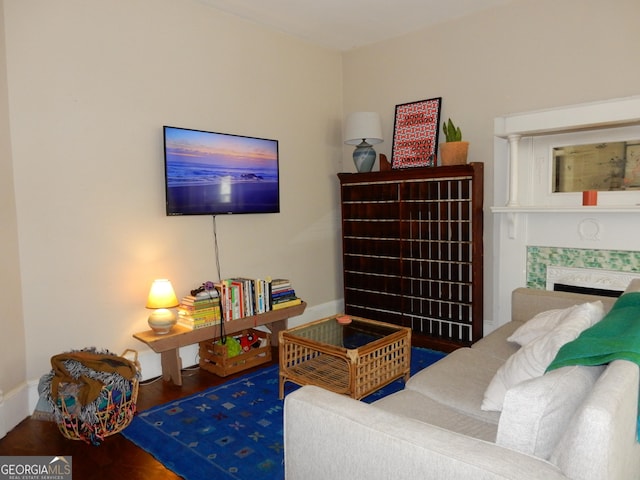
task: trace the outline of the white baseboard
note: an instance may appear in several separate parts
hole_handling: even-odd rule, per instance
[[[141,368],[141,377],[142,381],[161,376],[162,372],[161,367],[160,354],[156,353],[151,350],[146,350],[139,353],[138,358]],[[183,368],[198,364],[199,360],[198,354],[199,348],[197,344],[180,348],[180,356]]]
[[[29,386],[26,381],[18,387],[10,391],[6,394],[0,391],[0,438],[3,437],[23,420],[31,414],[29,398]],[[37,383],[36,385],[36,398],[37,396]]]

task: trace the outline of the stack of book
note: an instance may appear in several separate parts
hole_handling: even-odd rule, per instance
[[[253,279],[241,277],[235,277],[220,281],[214,285],[220,295],[220,299],[224,320],[228,321],[259,314],[265,313],[273,309],[278,309],[300,304],[302,300],[297,297],[288,279]]]
[[[220,295],[224,319],[228,321],[267,312],[268,310],[268,283],[264,280],[239,277],[222,280],[215,285]]]
[[[220,298],[216,289],[199,293],[196,296],[190,295],[183,297],[178,308],[178,323],[192,329],[196,329],[206,327],[220,323],[221,317]]]
[[[274,310],[285,308],[300,304],[302,300],[296,296],[295,290],[292,287],[291,282],[287,279],[275,279],[271,281],[271,308]]]

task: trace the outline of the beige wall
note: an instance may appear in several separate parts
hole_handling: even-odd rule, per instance
[[[341,160],[341,57],[338,52],[322,49],[219,12],[194,0],[118,0],[114,1],[58,0],[5,0],[9,107],[22,282],[27,366],[26,377],[31,381],[48,371],[50,355],[70,349],[94,346],[120,352],[128,347],[144,349],[131,335],[147,328],[145,302],[153,278],[171,278],[179,297],[206,280],[217,280],[212,217],[165,217],[161,126],[168,125],[279,139],[280,143],[281,214],[217,217],[217,230],[222,276],[288,277],[311,306],[341,297],[336,174]],[[17,271],[7,279],[17,284],[4,303],[18,299],[20,277]],[[8,238],[15,244],[15,225]],[[1,343],[15,341],[3,335]]]
[[[451,117],[462,129],[464,139],[470,141],[469,161],[485,162],[485,317],[492,320],[491,301],[492,263],[499,260],[492,250],[492,217],[488,207],[493,205],[493,123],[495,116],[640,94],[640,64],[634,61],[640,41],[640,29],[637,24],[640,13],[640,3],[636,0],[520,0],[509,5],[464,18],[407,36],[349,52],[343,57],[344,111],[373,110],[382,113],[385,142],[375,148],[391,158],[394,109],[396,104],[436,97],[443,97],[442,120]],[[343,156],[351,155],[346,148]]]
[[[4,10],[0,1],[0,263],[1,267],[0,282],[0,324],[3,330],[0,339],[0,399],[11,390],[16,388],[25,381],[26,366],[25,339],[22,310],[18,239],[17,232],[16,206],[14,192],[9,129],[7,88],[6,79],[5,43],[3,15]],[[2,418],[0,418],[0,437],[2,430]]]
[[[166,218],[163,208],[161,125],[166,124],[280,139],[282,184],[282,214],[217,218],[222,275],[288,276],[311,306],[332,302],[342,296],[336,171],[355,171],[350,158],[352,148],[342,146],[340,124],[344,111],[373,110],[382,113],[386,140],[376,150],[390,155],[394,105],[442,95],[444,117],[452,116],[471,143],[470,161],[486,161],[486,207],[492,204],[493,118],[502,114],[637,94],[640,66],[634,60],[640,37],[638,0],[526,0],[342,55],[310,45],[225,15],[193,0],[118,0],[107,2],[79,0],[4,0],[8,88],[3,85],[5,63],[0,59],[0,171],[3,326],[9,333],[0,336],[0,360],[13,368],[1,370],[0,389],[7,391],[26,380],[35,380],[49,368],[49,356],[60,351],[94,345],[120,351],[127,347],[142,348],[130,335],[146,327],[145,296],[154,277],[170,277],[180,296],[198,283],[216,276],[212,220],[208,217]],[[486,243],[487,275],[492,275],[491,215],[487,213]]]

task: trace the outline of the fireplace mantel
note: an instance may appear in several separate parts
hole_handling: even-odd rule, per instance
[[[494,119],[494,134],[499,137],[506,138],[517,136],[547,135],[553,133],[574,131],[588,129],[597,129],[617,127],[624,125],[640,123],[640,96],[634,96],[603,101],[582,104],[502,116]]]
[[[496,185],[507,184],[505,207],[497,206],[491,209],[495,213],[530,211],[544,211],[550,207],[562,211],[568,207],[580,205],[580,193],[550,195],[551,150],[543,143],[569,136],[577,143],[588,143],[588,138],[595,142],[619,140],[623,138],[640,138],[640,96],[629,97],[502,116],[494,119],[495,153],[494,169],[503,172],[503,177],[496,175]],[[601,201],[614,213],[629,211],[640,212],[640,192],[606,192]],[[496,198],[496,205],[500,204],[500,199]]]
[[[552,192],[552,149],[559,146],[640,139],[640,95],[606,101],[503,116],[495,119],[494,140],[494,206],[490,209],[494,215],[492,251],[489,256],[492,260],[493,319],[485,323],[485,334],[510,320],[511,294],[514,288],[527,285],[527,250],[534,246],[593,252],[612,251],[637,252],[640,235],[640,223],[631,215],[640,213],[640,190],[598,191],[598,206],[582,206],[582,192]],[[595,268],[608,268],[606,262]]]

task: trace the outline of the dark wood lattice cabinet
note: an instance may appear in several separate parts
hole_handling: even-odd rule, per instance
[[[482,337],[483,321],[483,163],[471,163],[466,165],[426,168],[416,168],[366,173],[340,173],[342,224],[345,313],[352,315],[410,327],[412,331],[413,344],[448,351],[471,344]]]

